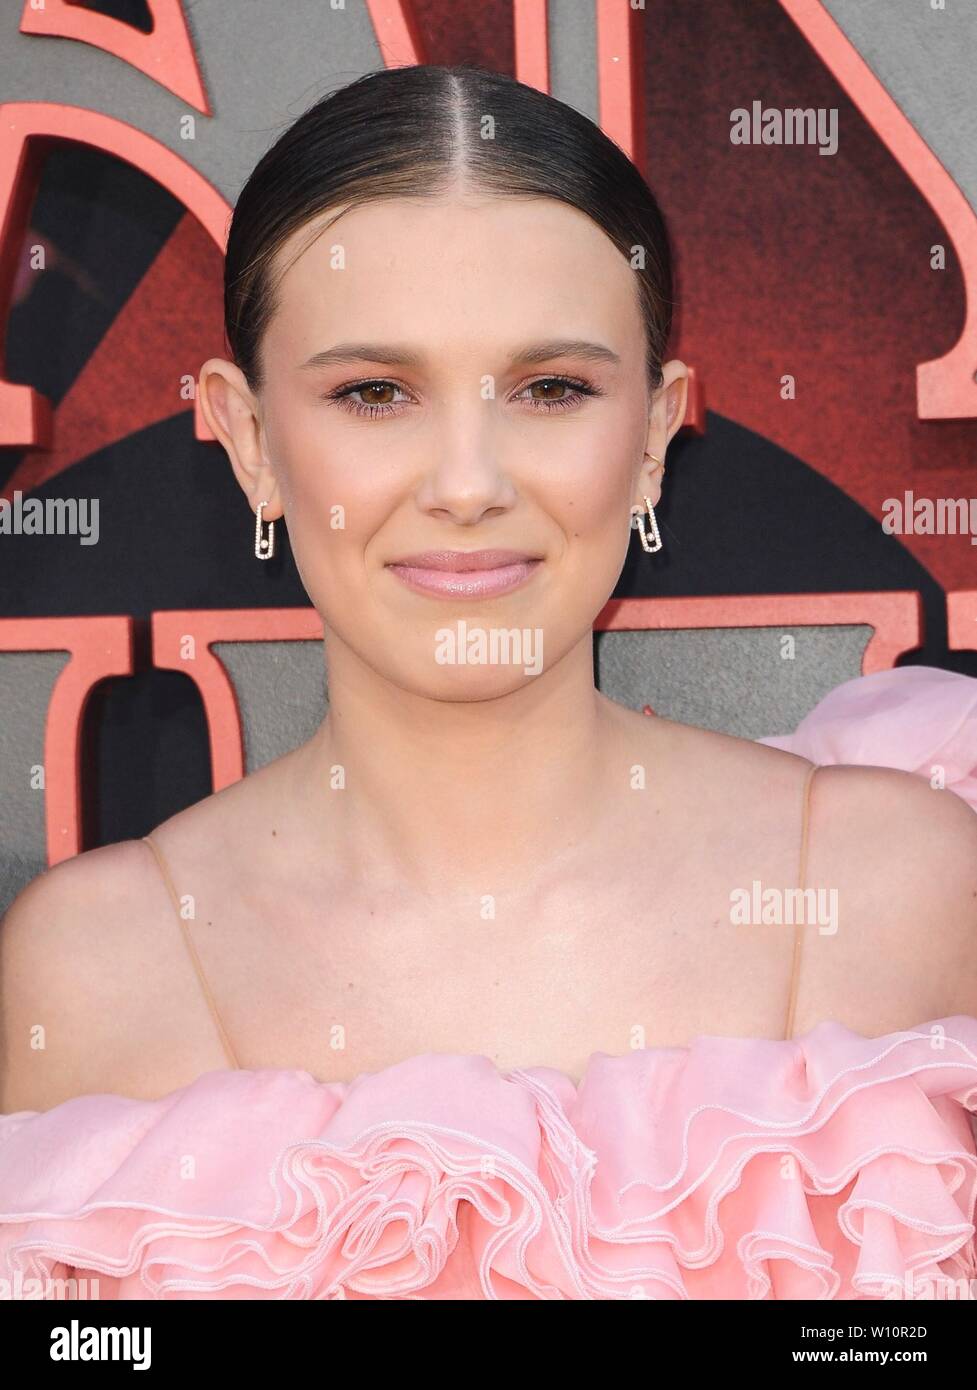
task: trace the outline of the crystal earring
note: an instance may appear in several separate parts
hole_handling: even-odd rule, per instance
[[[267,536],[262,537],[262,509],[268,505],[267,501],[262,501],[256,505],[255,540],[255,556],[263,561],[271,558],[274,553],[274,520],[267,523]]]
[[[646,530],[646,519],[640,508],[636,507],[632,509],[637,521],[642,546],[647,553],[654,553],[663,548],[653,505],[649,497],[644,496],[652,538],[650,542]],[[664,463],[656,456],[650,453],[645,455],[662,468],[662,478],[664,474]]]

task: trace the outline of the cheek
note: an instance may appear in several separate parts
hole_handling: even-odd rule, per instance
[[[297,548],[319,556],[317,563],[341,562],[344,553],[343,538],[365,542],[382,519],[385,489],[382,467],[375,450],[351,450],[347,443],[340,452],[330,440],[330,429],[314,411],[303,419],[300,411],[294,410],[286,428],[276,433],[276,454],[286,523]],[[335,543],[324,549],[322,541],[326,535]]]
[[[626,430],[613,434],[603,434],[589,442],[585,450],[574,451],[574,457],[564,459],[558,477],[553,480],[551,487],[553,514],[559,518],[570,540],[581,544],[606,542],[607,536],[628,528],[635,451],[620,441]]]

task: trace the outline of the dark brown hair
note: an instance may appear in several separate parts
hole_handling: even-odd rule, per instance
[[[672,269],[668,235],[658,204],[638,169],[599,127],[572,107],[510,77],[471,66],[414,65],[372,72],[325,96],[296,120],[258,162],[237,200],[229,232],[224,281],[225,332],[230,353],[256,394],[262,387],[261,341],[276,307],[276,284],[269,273],[273,258],[286,239],[325,210],[404,196],[438,196],[459,185],[486,195],[555,198],[576,207],[598,224],[635,269],[647,343],[647,373],[652,388],[662,384],[661,368],[672,323]]]

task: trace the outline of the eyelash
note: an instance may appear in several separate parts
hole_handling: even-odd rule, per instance
[[[548,413],[558,410],[570,408],[586,397],[598,397],[604,394],[603,390],[581,379],[561,375],[541,377],[527,384],[522,390],[527,390],[536,385],[558,383],[572,388],[571,393],[560,400],[549,400],[529,399],[528,403],[534,409],[541,409]],[[398,383],[388,379],[375,378],[362,381],[325,394],[324,399],[336,401],[342,408],[353,414],[373,418],[397,412],[394,404],[380,405],[367,405],[352,400],[352,396],[358,391],[377,386],[392,386],[401,391],[406,391]]]

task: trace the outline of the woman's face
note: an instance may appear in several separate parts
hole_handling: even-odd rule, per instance
[[[252,508],[267,497],[266,522],[283,513],[301,579],[325,626],[329,659],[336,639],[398,686],[435,698],[483,699],[509,692],[547,670],[590,635],[593,620],[615,587],[630,539],[630,511],[657,466],[643,458],[646,448],[659,455],[684,414],[685,368],[669,363],[676,390],[658,392],[652,412],[645,371],[645,340],[634,275],[626,260],[588,217],[558,200],[459,198],[382,201],[348,210],[296,256],[327,216],[297,233],[278,253],[278,306],[262,342],[263,386],[247,430],[238,405],[229,451]],[[531,558],[527,563],[461,576],[397,564],[428,552],[470,552],[503,549]],[[502,640],[514,628],[522,634],[522,648]]]

